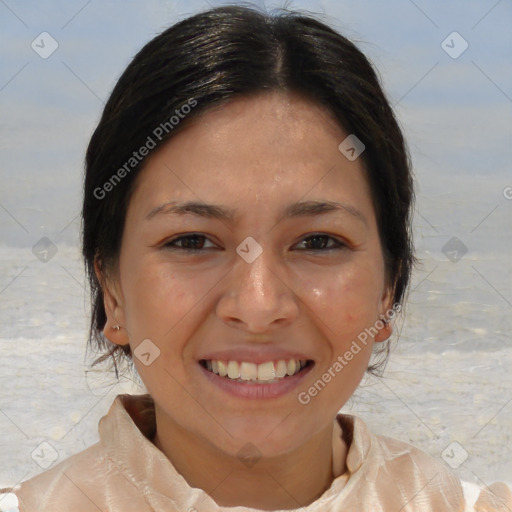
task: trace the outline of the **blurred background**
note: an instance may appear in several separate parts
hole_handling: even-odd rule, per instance
[[[294,1],[252,3],[269,11],[283,6],[312,13],[354,41],[375,64],[409,143],[416,180],[415,243],[421,263],[414,275],[408,303],[384,378],[367,377],[342,412],[360,415],[374,431],[414,444],[451,466],[461,478],[484,485],[499,480],[512,483],[512,260],[512,3],[508,0],[437,0]],[[92,359],[85,351],[90,302],[80,256],[79,239],[82,177],[85,148],[113,86],[132,57],[146,42],[174,23],[208,7],[237,2],[148,0],[142,1],[99,0],[63,1],[0,0],[0,434],[0,488],[25,480],[98,441],[97,424],[119,392],[145,392],[128,375],[115,385],[115,375],[89,366]]]

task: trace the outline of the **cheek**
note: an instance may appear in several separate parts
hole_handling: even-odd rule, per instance
[[[378,280],[374,268],[367,266],[348,265],[339,270],[323,269],[314,274],[309,273],[308,278],[303,281],[301,287],[305,294],[308,305],[330,330],[330,338],[337,334],[344,335],[356,334],[366,325],[367,321],[372,321],[377,313],[378,296]]]
[[[181,321],[197,308],[201,299],[205,296],[208,290],[212,286],[206,276],[200,276],[196,273],[184,270],[169,269],[169,265],[141,261],[139,265],[133,268],[125,281],[126,317],[130,332],[136,340],[141,337],[161,339],[169,335],[175,339],[180,339],[171,330],[178,330]]]

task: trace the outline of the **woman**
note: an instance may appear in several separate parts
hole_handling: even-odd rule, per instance
[[[405,443],[372,434],[361,419],[339,413],[369,368],[375,346],[385,355],[394,317],[404,300],[414,259],[411,232],[413,185],[405,142],[370,63],[352,43],[316,19],[292,12],[272,17],[247,8],[231,6],[209,10],[180,22],[149,42],[136,56],[116,84],[87,150],[83,213],[83,253],[90,280],[93,309],[90,340],[117,364],[131,358],[148,391],[146,395],[119,395],[99,424],[100,442],[20,485],[7,497],[22,511],[215,511],[219,510],[386,511],[420,511],[511,510],[511,491],[501,483],[484,489],[460,482],[444,463]]]

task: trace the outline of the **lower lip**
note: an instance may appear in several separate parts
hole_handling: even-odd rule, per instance
[[[245,383],[232,380],[209,371],[199,364],[198,365],[202,372],[209,380],[212,383],[224,391],[234,396],[249,399],[268,399],[280,397],[290,392],[297,387],[310,371],[315,364],[311,363],[295,375],[282,378],[277,382],[273,383],[261,383],[251,382]]]

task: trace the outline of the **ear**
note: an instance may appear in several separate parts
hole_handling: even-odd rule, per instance
[[[380,301],[379,307],[380,313],[380,320],[378,323],[378,332],[374,338],[374,342],[383,342],[390,338],[393,331],[392,322],[391,318],[389,317],[389,313],[394,311],[392,307],[393,305],[393,299],[394,291],[391,286],[386,286]]]
[[[124,300],[122,294],[118,289],[119,287],[106,274],[102,269],[101,263],[97,258],[94,263],[94,269],[102,290],[103,296],[103,301],[107,320],[103,330],[104,336],[113,343],[119,345],[125,345],[129,344],[129,337],[126,329],[126,325],[124,309]]]

